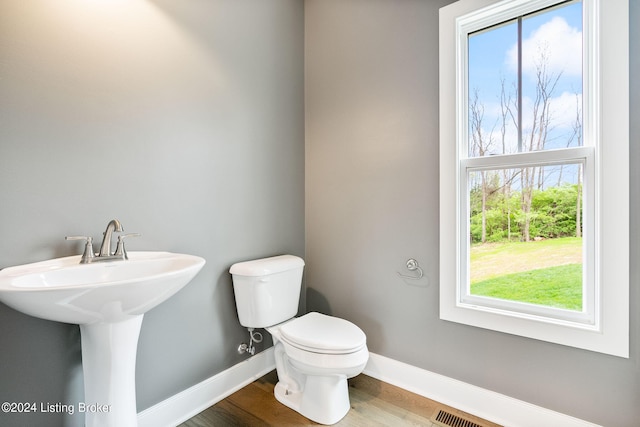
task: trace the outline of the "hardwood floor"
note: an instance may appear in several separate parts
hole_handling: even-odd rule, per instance
[[[349,380],[349,389],[351,408],[347,416],[335,425],[340,427],[405,426],[414,426],[437,427],[441,426],[480,427],[499,427],[498,425],[470,415],[394,386],[362,374]],[[244,426],[251,427],[276,426],[280,427],[293,426],[319,426],[313,422],[278,402],[274,397],[273,392],[277,379],[276,371],[273,371],[183,423],[179,427],[229,427]],[[442,424],[434,421],[440,410],[458,417],[458,423]]]

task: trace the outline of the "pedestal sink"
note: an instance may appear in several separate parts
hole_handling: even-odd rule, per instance
[[[164,252],[134,252],[128,253],[130,259],[90,264],[80,264],[80,256],[73,256],[0,269],[0,301],[21,312],[44,319],[80,325],[85,392],[85,400],[74,410],[85,413],[86,427],[133,427],[137,425],[137,416],[135,396],[135,365],[138,337],[144,313],[166,300],[187,284],[203,267],[205,260],[196,256]]]

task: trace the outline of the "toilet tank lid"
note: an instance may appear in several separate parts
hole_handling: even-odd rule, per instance
[[[272,257],[236,263],[232,265],[229,271],[231,274],[241,276],[262,276],[286,271],[302,267],[305,265],[303,259],[299,257],[291,255],[281,255]]]

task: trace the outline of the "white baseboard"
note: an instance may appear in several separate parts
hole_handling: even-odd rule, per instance
[[[507,427],[529,427],[552,426],[575,427],[599,427],[592,423],[544,408],[488,390],[375,354],[371,353],[369,361],[363,373],[370,376],[441,403]]]
[[[274,369],[275,363],[273,347],[266,350],[211,377],[159,403],[138,413],[138,427],[173,427],[187,420]]]
[[[551,426],[576,427],[600,427],[595,424],[553,411],[416,367],[370,352],[370,357],[363,373],[372,377],[444,404],[507,427],[528,427]],[[143,411],[138,414],[138,427],[173,427],[185,421],[274,369],[275,365],[273,346],[255,356],[250,358]]]

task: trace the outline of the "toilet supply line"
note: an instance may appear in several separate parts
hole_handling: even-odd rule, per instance
[[[246,343],[242,343],[238,348],[238,354],[248,353],[253,356],[255,353],[255,348],[254,343],[258,343],[262,342],[263,338],[261,333],[254,330],[254,328],[247,328],[249,332],[250,337],[250,341],[248,345]]]

